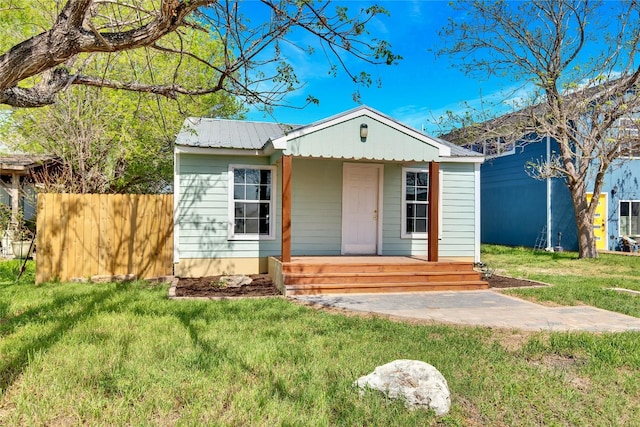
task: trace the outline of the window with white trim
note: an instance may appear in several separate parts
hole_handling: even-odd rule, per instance
[[[427,237],[429,202],[428,198],[429,188],[429,174],[427,169],[403,168],[402,191],[402,237],[409,238],[419,237],[423,238]]]
[[[635,236],[640,235],[640,201],[619,201],[619,236]]]
[[[253,166],[231,165],[229,173],[230,203],[230,226],[229,235],[230,239],[243,240],[253,240],[274,238],[274,227],[275,217],[274,213],[275,205],[274,197],[275,193],[275,167],[269,166]]]

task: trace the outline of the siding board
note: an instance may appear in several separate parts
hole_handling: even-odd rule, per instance
[[[179,219],[180,228],[179,241],[181,258],[242,258],[280,254],[280,172],[278,168],[276,231],[276,240],[244,241],[227,241],[228,201],[227,178],[228,164],[268,164],[268,158],[245,157],[232,157],[180,154],[180,186]],[[341,250],[342,192],[342,174],[344,159],[294,158],[292,166],[292,254],[297,255],[339,255]],[[440,256],[474,257],[475,241],[475,176],[473,163],[442,163],[442,214]],[[384,167],[382,253],[387,255],[427,254],[427,239],[401,239],[401,201],[402,163],[386,163]],[[314,149],[298,145],[296,150]],[[331,140],[323,133],[323,141]]]
[[[180,196],[178,203],[179,245],[181,258],[222,258],[268,256],[261,254],[278,255],[280,251],[280,173],[276,177],[276,211],[275,240],[246,241],[236,240],[228,241],[228,169],[230,164],[247,165],[268,165],[267,157],[221,156],[182,154],[178,157],[180,162],[179,172]]]

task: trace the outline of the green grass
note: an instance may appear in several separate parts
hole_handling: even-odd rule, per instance
[[[23,260],[0,260],[0,286],[7,285],[16,282],[25,284],[34,283],[35,273],[35,263],[32,261],[27,261],[25,266]],[[24,266],[24,271],[21,276],[20,273]]]
[[[492,245],[483,245],[482,261],[497,273],[541,281],[555,286],[541,289],[511,290],[510,294],[538,301],[566,305],[574,305],[585,304],[638,317],[640,317],[640,295],[636,296],[615,291],[610,288],[621,288],[640,291],[640,257],[611,254],[601,254],[597,259],[579,259],[576,253],[570,252],[557,253],[533,250],[529,248],[514,248]]]
[[[33,286],[33,265],[29,266],[30,281],[14,282],[10,267],[0,262],[0,420],[0,425],[196,425],[387,426],[432,425],[448,426],[489,425],[640,425],[640,334],[539,333],[441,325],[421,325],[317,311],[283,299],[224,301],[168,301],[166,285],[149,285],[143,282],[123,284],[85,284],[51,283]],[[452,412],[440,419],[422,411],[407,411],[400,402],[389,401],[373,391],[361,397],[351,383],[381,364],[400,358],[423,360],[436,366],[446,377],[452,394]]]

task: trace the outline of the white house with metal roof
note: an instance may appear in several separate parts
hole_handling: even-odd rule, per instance
[[[271,256],[287,263],[292,257],[389,256],[423,256],[434,262],[442,259],[471,262],[479,261],[480,245],[480,166],[483,156],[418,131],[368,107],[363,106],[305,126],[288,126],[271,123],[195,118],[187,118],[175,144],[175,205],[174,252],[175,274],[181,277],[197,277],[221,274],[246,274],[266,272]]]

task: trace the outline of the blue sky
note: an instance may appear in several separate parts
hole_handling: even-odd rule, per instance
[[[447,110],[460,110],[464,101],[478,106],[480,99],[492,99],[514,86],[516,82],[500,81],[482,81],[466,76],[451,66],[447,58],[435,58],[433,51],[437,49],[440,40],[438,32],[450,16],[455,16],[447,1],[424,0],[402,1],[379,1],[392,15],[376,19],[369,28],[372,34],[391,43],[394,52],[404,57],[396,66],[370,66],[366,68],[374,79],[382,78],[382,88],[375,86],[361,90],[361,102],[406,124],[436,135],[439,129],[433,124],[433,118],[443,115]],[[301,82],[305,82],[305,87],[288,97],[288,102],[301,104],[309,93],[320,99],[320,105],[310,105],[301,110],[286,108],[276,108],[272,117],[258,111],[250,111],[247,119],[261,121],[274,121],[297,124],[307,124],[359,106],[352,98],[355,87],[343,72],[336,78],[327,75],[328,65],[322,56],[311,57],[291,47],[286,53],[288,59],[294,66]],[[373,2],[341,1],[335,2],[356,10]],[[363,68],[349,58],[354,70],[358,71]]]

